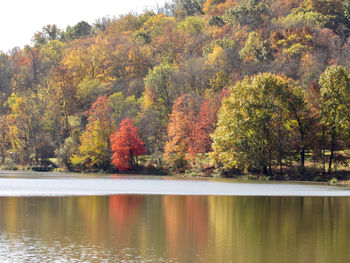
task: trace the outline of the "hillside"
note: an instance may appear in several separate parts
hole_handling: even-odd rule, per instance
[[[49,158],[56,158],[61,166],[71,170],[107,170],[117,163],[123,163],[118,167],[120,171],[138,168],[138,155],[142,154],[143,166],[179,172],[189,171],[201,175],[205,169],[231,174],[235,172],[256,172],[283,177],[290,176],[311,179],[327,172],[331,175],[336,170],[346,171],[348,160],[350,116],[350,80],[348,72],[350,65],[350,2],[341,0],[237,0],[176,0],[161,8],[137,15],[127,14],[114,19],[101,18],[91,25],[83,21],[64,30],[50,24],[34,34],[32,45],[0,54],[0,163],[7,169],[22,165],[33,165]],[[110,139],[117,131],[124,136],[113,140],[113,147]],[[133,148],[136,140],[138,151]]]

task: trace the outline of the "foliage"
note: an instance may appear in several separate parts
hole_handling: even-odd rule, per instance
[[[169,118],[168,131],[168,140],[165,146],[165,155],[168,156],[172,155],[174,152],[178,157],[175,159],[187,159],[186,153],[192,154],[194,150],[194,143],[195,139],[194,126],[196,122],[196,118],[199,111],[199,103],[198,99],[193,96],[187,95],[183,95],[177,99],[173,106],[172,111]]]
[[[57,158],[58,163],[61,167],[65,167],[72,170],[73,166],[71,160],[71,159],[73,155],[78,153],[80,142],[80,138],[79,131],[75,130],[70,137],[66,138],[63,145],[60,145],[60,148],[55,151]]]
[[[270,59],[271,57],[271,50],[268,41],[264,40],[260,37],[260,35],[255,32],[251,32],[248,37],[248,38],[245,43],[245,46],[241,49],[239,53],[242,59],[247,62],[248,61],[252,60],[256,63],[261,63]]]
[[[281,26],[288,29],[292,29],[301,28],[305,26],[309,28],[322,27],[323,27],[329,22],[330,18],[329,16],[326,16],[320,13],[316,12],[312,9],[298,8],[296,8],[292,10],[292,11],[288,16],[284,17],[280,17],[275,23],[277,26]]]
[[[188,32],[192,34],[197,34],[204,30],[206,26],[206,23],[204,19],[199,17],[186,17],[186,19],[178,24],[177,28],[182,31]]]
[[[168,140],[165,145],[165,156],[171,167],[177,170],[184,169],[187,165],[187,160],[194,161],[196,157],[199,153],[207,153],[211,148],[211,140],[210,135],[215,129],[217,118],[217,113],[221,105],[221,99],[225,96],[223,91],[222,96],[209,91],[208,91],[207,98],[203,101],[194,95],[183,95],[176,100],[174,104],[169,118],[168,129]]]
[[[118,125],[119,125],[122,119],[127,118],[132,119],[136,119],[140,110],[141,100],[136,100],[135,96],[129,96],[125,98],[122,92],[118,92],[113,94],[109,97],[112,111],[112,115],[111,116],[114,122]]]
[[[321,123],[325,128],[328,137],[330,154],[328,172],[331,173],[332,163],[336,156],[334,156],[334,152],[341,149],[340,142],[348,136],[348,130],[350,118],[349,106],[350,104],[350,80],[348,72],[344,67],[336,66],[331,66],[321,75],[319,83],[321,88],[320,90],[321,94]]]
[[[78,84],[76,92],[76,97],[79,102],[79,108],[83,110],[86,110],[90,108],[92,104],[97,98],[109,93],[110,92],[110,88],[109,86],[94,79],[93,80],[85,79]]]
[[[143,145],[143,143],[138,134],[138,129],[134,126],[134,122],[127,118],[122,120],[120,127],[115,133],[111,135],[111,148],[113,152],[112,163],[116,166],[119,171],[123,171],[137,168],[137,162],[135,159],[137,156],[145,154],[146,150]]]
[[[161,108],[169,113],[171,112],[172,103],[175,96],[171,81],[171,75],[174,69],[170,64],[161,64],[153,68],[144,79],[145,85],[145,108],[153,104],[157,107]]]
[[[89,110],[85,113],[88,118],[88,122],[87,129],[82,134],[80,138],[81,143],[79,147],[78,152],[71,157],[71,163],[74,165],[84,169],[91,169],[108,168],[111,153],[110,152],[110,141],[109,139],[112,132],[113,126],[111,118],[110,100],[105,96],[104,97],[100,97],[94,102]]]
[[[349,123],[347,115],[347,69],[350,65],[350,6],[348,0],[206,0],[175,0],[161,7],[138,14],[128,14],[113,18],[103,17],[92,24],[82,21],[63,30],[54,25],[47,25],[33,35],[33,44],[0,53],[0,161],[9,160],[16,165],[30,165],[56,155],[61,164],[69,169],[106,169],[111,163],[110,135],[121,123],[124,118],[135,119],[134,125],[140,128],[140,134],[150,162],[162,169],[166,157],[176,169],[196,167],[199,154],[207,156],[213,149],[211,144],[214,137],[214,153],[210,154],[224,170],[234,168],[258,170],[291,174],[295,172],[309,178],[324,171],[327,158],[330,172],[335,172],[340,164],[345,168],[348,164],[346,152],[349,148]],[[222,107],[218,125],[217,115],[227,88],[236,84]]]
[[[248,169],[259,169],[266,174],[268,169],[271,174],[271,167],[273,163],[282,165],[282,158],[284,154],[288,152],[290,146],[288,142],[290,131],[287,121],[288,109],[283,105],[287,99],[294,95],[287,79],[283,77],[265,73],[250,78],[246,77],[243,81],[238,83],[232,88],[230,97],[224,101],[220,111],[218,125],[213,136],[213,152],[212,156],[218,165],[222,166],[226,170],[237,168],[245,171]]]
[[[264,21],[268,18],[269,14],[268,13],[268,9],[267,5],[265,1],[253,0],[244,0],[239,4],[231,9],[227,10],[225,16],[225,21],[230,22],[237,22],[242,25],[247,25],[255,29],[259,27],[264,24]]]

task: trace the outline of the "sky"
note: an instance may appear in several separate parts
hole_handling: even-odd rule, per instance
[[[157,6],[162,7],[166,0],[73,0],[6,0],[1,3],[0,20],[0,50],[7,52],[17,46],[21,48],[27,44],[31,44],[31,40],[35,32],[40,31],[46,25],[51,24],[55,24],[61,29],[65,29],[67,25],[73,26],[79,22],[84,20],[93,25],[97,18],[108,17],[117,17],[122,14],[126,14],[130,12],[142,13],[146,8],[151,9]]]

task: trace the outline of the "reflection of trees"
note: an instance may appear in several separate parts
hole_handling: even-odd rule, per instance
[[[163,196],[163,205],[165,220],[165,229],[167,256],[170,259],[184,256],[195,262],[197,254],[203,254],[207,248],[208,237],[207,232],[208,227],[207,212],[207,201],[206,197],[176,196]]]
[[[226,262],[232,259],[237,262],[333,262],[336,257],[341,262],[346,261],[346,245],[350,241],[348,220],[350,209],[350,199],[327,197],[322,198],[284,197],[209,197],[210,237],[211,241],[208,254],[214,256],[207,261]]]
[[[115,230],[118,234],[118,239],[122,241],[131,239],[135,235],[135,231],[133,231],[137,226],[137,222],[135,222],[140,213],[140,209],[142,205],[143,200],[144,196],[115,195],[109,197],[109,223]]]
[[[18,208],[24,205],[22,204],[24,200],[25,199],[10,197],[5,199],[5,202],[1,202],[0,205],[0,212],[2,219],[1,221],[0,219],[0,227],[6,229],[7,232],[11,234],[11,233],[15,233],[18,219],[21,215],[21,214]]]
[[[106,215],[108,212],[108,201],[107,197],[93,196],[87,196],[83,197],[77,197],[77,202],[78,208],[80,213],[78,215],[81,219],[79,227],[84,229],[88,234],[90,240],[94,240],[97,244],[99,241],[103,241],[106,233],[107,218]]]
[[[28,248],[34,247],[40,249],[40,253],[55,253],[66,256],[67,261],[74,259],[88,260],[91,255],[105,261],[130,260],[126,255],[155,262],[170,260],[185,262],[273,262],[348,262],[350,238],[350,198],[273,197],[167,196],[122,196],[98,197],[26,198],[0,198],[0,236],[9,236],[8,244],[14,244],[17,239]],[[132,251],[124,251],[125,248],[136,248]]]

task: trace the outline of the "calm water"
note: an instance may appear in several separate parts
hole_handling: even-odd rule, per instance
[[[155,195],[103,195],[100,189],[102,182],[96,179],[96,185],[99,196],[52,196],[39,197],[32,187],[33,180],[41,187],[47,184],[63,184],[72,191],[79,190],[83,193],[90,190],[88,184],[95,179],[91,178],[83,183],[85,179],[71,178],[41,180],[31,177],[18,179],[10,178],[0,178],[0,229],[0,262],[236,262],[249,263],[264,262],[268,263],[295,262],[350,262],[350,197],[332,196],[319,197],[285,196],[226,196],[212,195],[208,196],[194,195],[187,189],[185,195],[175,195],[176,190],[172,195],[159,194]],[[117,189],[110,181],[118,181],[139,183],[139,181],[104,178],[108,191]],[[3,184],[10,188],[22,185],[19,191],[11,190],[17,196],[4,196]],[[258,193],[271,192],[271,185],[252,185]],[[331,195],[348,191],[342,188],[326,188],[325,193]],[[312,194],[322,188],[305,185],[292,185],[295,189],[307,187]],[[175,180],[176,184],[172,185],[173,180],[162,180],[171,182],[169,188],[187,182]],[[159,180],[151,180],[154,186],[159,186]],[[199,188],[212,186],[199,184]],[[237,184],[246,188],[250,184]],[[57,189],[53,185],[47,192]],[[292,191],[291,184],[287,187],[288,191]],[[85,185],[80,188],[74,184]],[[230,184],[235,189],[236,184]],[[67,180],[71,185],[70,189]]]

